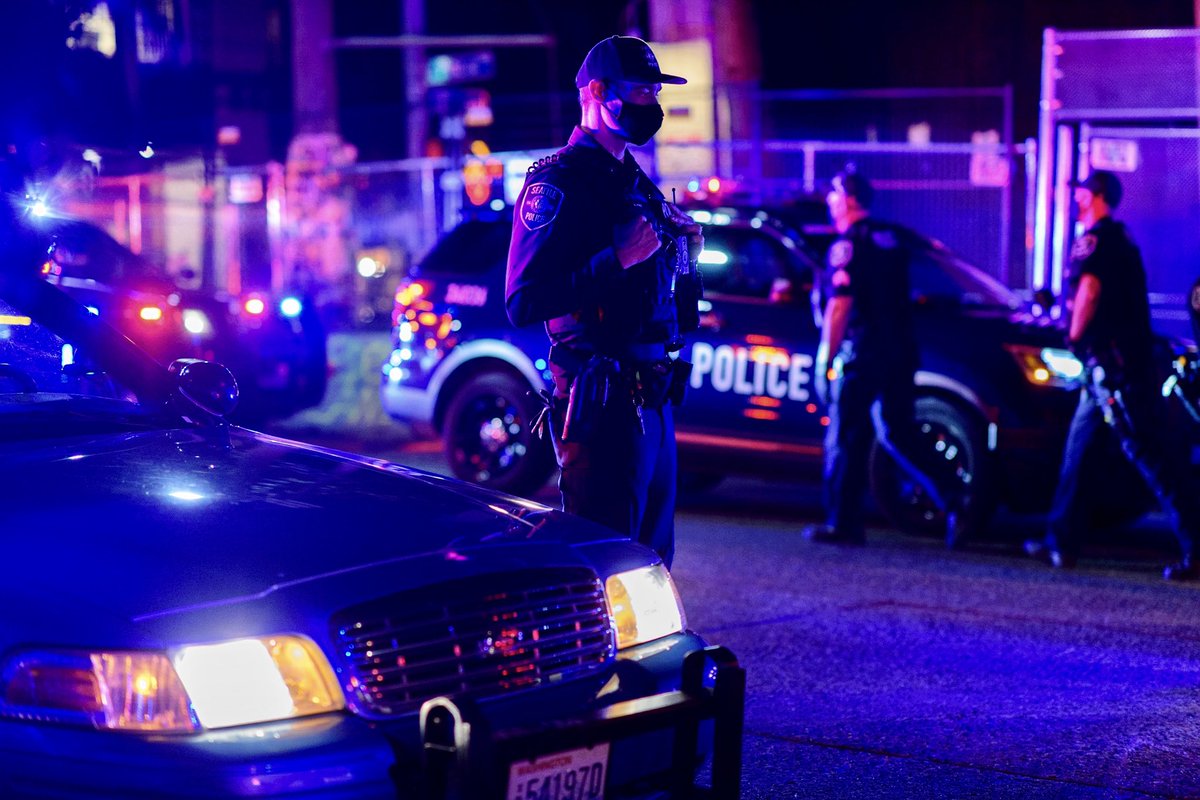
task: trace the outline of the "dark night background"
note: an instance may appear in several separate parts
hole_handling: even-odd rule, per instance
[[[762,89],[847,88],[1014,87],[1016,140],[1035,133],[1043,28],[1094,29],[1189,27],[1194,23],[1192,0],[983,0],[909,0],[905,2],[759,0],[750,4],[760,46]],[[267,109],[270,113],[270,158],[283,159],[290,136],[289,3],[285,0],[259,2],[273,33],[253,39],[253,24],[216,26],[246,41],[199,41],[193,61],[140,65],[104,59],[91,52],[65,52],[55,21],[92,4],[73,0],[24,0],[5,4],[4,46],[0,48],[0,104],[6,137],[48,130],[90,143],[130,148],[151,138],[158,146],[185,149],[212,146],[215,106]],[[431,34],[552,34],[557,48],[497,48],[497,74],[485,87],[491,92],[497,120],[489,133],[493,149],[552,146],[565,134],[546,124],[546,97],[556,92],[563,100],[564,125],[573,123],[572,79],[578,65],[594,41],[616,32],[649,32],[646,0],[457,0],[427,3],[426,31]],[[360,160],[399,158],[406,155],[403,58],[400,49],[341,50],[336,54],[342,135],[358,147]],[[401,32],[402,0],[345,0],[334,3],[334,36],[389,35]],[[262,66],[257,75],[223,73],[220,57],[256,46]],[[117,20],[132,18],[131,0],[108,0]],[[215,14],[212,3],[194,2],[193,14]]]
[[[758,0],[751,5],[759,39],[763,89],[1014,87],[1015,136],[1019,141],[1036,133],[1043,28],[1054,27],[1066,30],[1191,27],[1194,22],[1192,0],[1018,0],[909,0],[900,3],[857,0],[815,3],[790,0]],[[498,147],[551,146],[562,137],[533,142],[505,141],[504,129],[521,130],[521,95],[570,94],[575,70],[592,43],[605,36],[630,30],[648,32],[646,3],[567,0],[499,2],[470,0],[427,5],[428,33],[552,33],[557,39],[557,75],[549,74],[546,52],[538,49],[497,50],[497,76],[491,88],[496,97]],[[339,54],[344,136],[359,144],[362,158],[397,157],[398,136],[379,135],[379,127],[403,130],[401,57],[397,50]],[[337,35],[385,34],[399,31],[398,2],[338,4]]]

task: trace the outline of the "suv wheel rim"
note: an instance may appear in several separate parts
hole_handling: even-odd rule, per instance
[[[455,435],[457,457],[478,482],[491,481],[511,470],[526,452],[524,441],[525,425],[520,409],[500,396],[480,397],[466,409]]]

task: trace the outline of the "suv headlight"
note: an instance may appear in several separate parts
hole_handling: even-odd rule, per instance
[[[605,589],[610,613],[617,627],[619,650],[682,631],[686,622],[681,601],[672,579],[664,565],[658,564],[612,575],[607,579]]]
[[[195,336],[205,338],[213,335],[214,331],[214,327],[208,315],[202,310],[190,308],[185,308],[182,313],[182,320],[185,330],[189,333]]]
[[[0,715],[129,731],[183,733],[304,716],[344,709],[344,698],[325,656],[307,636],[279,635],[181,647],[167,652],[143,651],[29,651],[9,658],[0,677]]]
[[[1006,349],[1012,354],[1025,377],[1030,384],[1069,388],[1077,385],[1083,374],[1083,365],[1076,356],[1066,349],[1056,348],[1044,348],[1022,345],[1006,345]]]

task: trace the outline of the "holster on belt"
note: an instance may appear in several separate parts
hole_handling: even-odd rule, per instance
[[[562,430],[562,441],[584,441],[592,435],[603,408],[611,396],[615,397],[620,373],[620,365],[615,359],[593,354],[576,374],[571,383]]]
[[[672,368],[667,398],[675,406],[681,405],[685,396],[692,368],[692,363],[681,359],[675,359],[672,363]]]

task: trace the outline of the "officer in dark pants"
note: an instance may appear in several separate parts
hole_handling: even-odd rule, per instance
[[[1193,550],[1200,514],[1194,494],[1183,489],[1162,422],[1164,413],[1153,361],[1151,325],[1144,266],[1139,251],[1123,226],[1109,214],[1120,203],[1122,188],[1115,174],[1098,170],[1074,186],[1080,221],[1087,230],[1074,243],[1071,254],[1069,347],[1083,360],[1085,384],[1068,434],[1063,463],[1044,538],[1026,542],[1026,552],[1059,568],[1073,564],[1091,503],[1086,470],[1103,467],[1096,457],[1105,437],[1115,437],[1125,458],[1135,466],[1173,523],[1183,558],[1164,569],[1164,579],[1175,580],[1196,578]]]
[[[693,262],[703,244],[699,226],[667,200],[640,168],[626,146],[645,144],[659,128],[664,115],[657,97],[663,83],[684,84],[684,78],[663,74],[648,44],[634,37],[613,36],[592,47],[576,77],[583,116],[565,148],[531,167],[516,207],[508,263],[506,308],[513,325],[544,324],[551,343],[549,358],[555,386],[545,414],[559,466],[564,510],[595,520],[654,548],[668,566],[672,562],[677,461],[671,404],[680,401],[689,365],[675,356],[683,343],[681,333],[696,329],[700,286]]]
[[[825,441],[825,488],[826,524],[807,526],[803,535],[811,541],[859,544],[864,542],[863,515],[870,447],[877,438],[897,464],[940,510],[947,511],[947,504],[928,473],[916,464],[914,375],[917,367],[917,349],[912,320],[907,251],[901,244],[899,228],[869,217],[872,189],[867,179],[848,168],[834,177],[827,200],[832,218],[840,236],[829,252],[829,297],[823,315],[822,335],[814,369],[816,390],[829,407],[829,421]],[[957,544],[961,516],[948,514],[950,546]],[[831,354],[836,356],[831,374]]]

